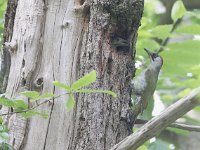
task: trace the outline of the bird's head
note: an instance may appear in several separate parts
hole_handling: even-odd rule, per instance
[[[161,66],[163,65],[163,60],[161,56],[156,53],[152,52],[151,53],[148,49],[144,48],[144,49],[147,53],[149,56],[152,63],[155,63]]]

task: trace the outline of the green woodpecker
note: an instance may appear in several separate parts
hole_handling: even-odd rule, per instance
[[[131,82],[131,86],[133,89],[134,103],[133,101],[134,107],[133,113],[134,115],[133,120],[135,121],[137,117],[140,113],[142,114],[144,109],[146,109],[149,100],[152,99],[154,92],[155,91],[159,73],[161,68],[163,64],[163,58],[156,53],[153,53],[146,49],[144,49],[147,53],[149,56],[151,61],[147,68],[138,76]]]

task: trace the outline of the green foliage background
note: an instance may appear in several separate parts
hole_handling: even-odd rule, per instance
[[[166,107],[189,93],[192,89],[197,88],[200,84],[200,10],[187,11],[184,6],[181,0],[177,0],[174,5],[171,12],[172,23],[164,24],[161,25],[159,21],[161,14],[157,12],[158,6],[162,1],[156,0],[146,0],[145,3],[144,14],[142,20],[141,26],[139,30],[137,45],[136,62],[140,64],[136,74],[137,75],[145,68],[148,63],[148,59],[143,49],[144,47],[153,51],[157,51],[161,46],[162,41],[168,37],[170,38],[169,42],[164,46],[164,50],[160,54],[164,60],[164,64],[161,71],[157,87],[157,90],[163,103]],[[148,142],[140,148],[140,150],[153,149],[153,150],[158,149],[166,150],[171,149],[179,149],[178,147],[174,147],[173,143],[168,142],[158,139],[152,143]],[[188,136],[188,132],[180,129],[170,128],[169,130],[181,136]],[[199,121],[193,119],[186,115],[183,118],[185,119],[185,123],[194,124],[199,124]],[[150,118],[154,102],[148,106],[149,107],[145,113],[145,116],[141,116],[144,118]],[[178,19],[182,19],[178,25],[175,30],[171,33],[172,26],[176,21]],[[200,108],[198,107],[193,110],[200,113]]]
[[[0,3],[0,49],[2,47],[2,43],[3,33],[4,19],[4,16],[7,5],[7,0],[1,0]]]

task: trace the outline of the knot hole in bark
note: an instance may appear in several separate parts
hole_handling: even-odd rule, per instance
[[[141,16],[142,12],[142,8],[141,10],[134,9],[137,8],[141,8],[137,5],[141,5],[144,3],[142,2],[135,3],[138,1],[132,1],[134,0],[129,1],[119,0],[111,0],[110,6],[105,8],[106,12],[110,14],[110,23],[109,27],[110,41],[111,47],[118,52],[120,52],[123,54],[127,54],[127,55],[131,54],[132,48],[132,42],[134,33],[134,29],[137,29],[138,27],[139,22],[138,15]]]
[[[24,78],[22,78],[21,85],[24,86],[26,85],[26,79]]]
[[[22,64],[22,68],[26,67],[25,66],[25,60],[23,58]]]
[[[131,34],[132,32],[129,26],[130,24],[126,18],[123,18],[123,14],[122,16],[115,16],[114,14],[110,14],[114,16],[111,17],[111,23],[109,28],[110,38],[111,47],[117,51],[117,52],[121,52],[125,54],[128,54],[130,52],[131,46],[130,40],[131,38]]]
[[[25,68],[25,59],[23,59],[22,62],[22,66],[23,70],[22,75],[21,85],[23,86],[27,86],[26,85],[27,82],[25,76],[24,78],[25,74],[24,70]]]
[[[128,53],[129,53],[130,49],[130,44],[129,40],[127,36],[123,35],[124,33],[120,35],[121,34],[117,34],[119,33],[117,29],[116,31],[110,34],[110,37],[111,47],[117,51],[117,52],[121,52],[125,54]]]
[[[107,66],[108,70],[107,68],[107,73],[110,74],[112,73],[112,61],[113,63],[112,55],[108,57]]]
[[[43,85],[43,77],[38,78],[36,79],[34,85],[36,86],[34,87],[41,88]]]

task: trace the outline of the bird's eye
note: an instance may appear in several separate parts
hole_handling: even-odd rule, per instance
[[[155,58],[159,57],[157,53],[153,53],[152,56],[152,57],[153,62]]]

